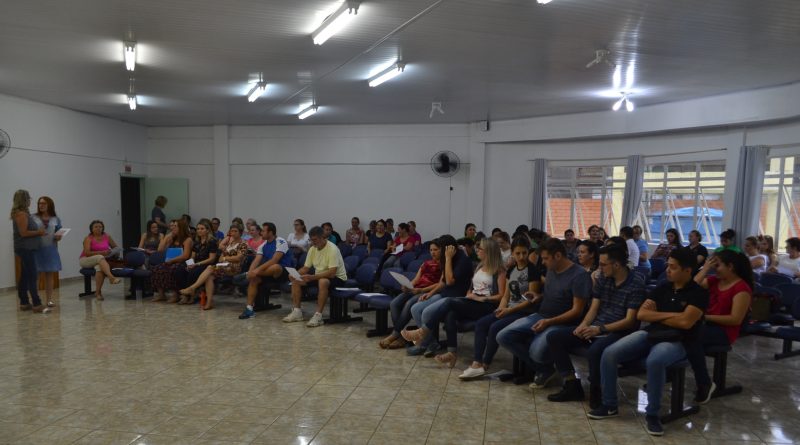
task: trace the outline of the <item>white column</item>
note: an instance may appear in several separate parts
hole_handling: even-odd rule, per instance
[[[222,220],[222,227],[226,226],[232,218],[232,210],[230,204],[232,198],[231,193],[230,168],[229,161],[229,127],[225,125],[215,125],[213,128],[213,157],[214,163],[213,167],[214,203],[214,215]]]

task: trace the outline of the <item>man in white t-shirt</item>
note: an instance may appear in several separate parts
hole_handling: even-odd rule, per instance
[[[639,265],[640,253],[637,243],[634,239],[634,231],[632,227],[628,226],[625,226],[620,229],[620,236],[625,240],[628,252],[628,267],[631,269]]]
[[[800,279],[800,238],[794,237],[786,240],[786,246],[785,246],[787,254],[780,256],[778,264],[769,268],[768,272],[781,274],[790,276],[794,279]]]

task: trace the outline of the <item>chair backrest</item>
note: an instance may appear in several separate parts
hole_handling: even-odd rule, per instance
[[[338,247],[342,256],[346,258],[347,257],[351,255],[352,255],[352,251],[353,249],[350,244],[344,241],[338,243],[337,247]]]
[[[353,278],[355,274],[360,262],[360,257],[353,255],[344,258],[344,262],[346,271],[349,278]]]
[[[411,262],[410,262],[406,268],[406,271],[409,272],[416,274],[421,267],[424,262],[424,260],[417,259]]]
[[[241,270],[242,274],[248,271],[251,265],[255,258],[255,255],[249,254],[243,256]]]
[[[774,297],[778,299],[782,299],[782,292],[776,288],[771,287],[767,287],[760,284],[756,284],[753,293],[756,294],[766,295]]]
[[[372,287],[377,269],[377,264],[367,263],[358,267],[355,274],[355,278],[359,286],[363,289],[368,290]]]
[[[795,320],[800,320],[800,298],[795,298],[793,305],[792,305],[790,313]]]
[[[351,255],[353,255],[357,256],[362,259],[367,256],[368,253],[366,245],[358,245],[352,249]]]
[[[407,253],[400,256],[399,262],[401,267],[405,270],[411,262],[416,261],[415,255],[411,253]]]
[[[659,277],[666,268],[666,261],[662,258],[651,259],[650,258],[651,268],[651,273],[650,277],[654,279],[658,279]]]
[[[386,290],[392,290],[399,291],[401,288],[400,284],[397,281],[389,272],[403,273],[402,269],[392,267],[394,268],[388,268],[383,270],[381,274],[379,282],[381,286]]]
[[[125,254],[124,261],[127,267],[133,268],[135,269],[140,267],[144,264],[146,260],[146,256],[144,252],[140,251],[133,250]]]
[[[380,263],[380,258],[374,257],[366,257],[368,258],[364,258],[361,264],[363,265],[370,264],[379,265]]]
[[[165,252],[155,252],[148,257],[148,262],[149,266],[156,266],[163,263],[165,259]]]
[[[787,311],[791,311],[793,307],[795,302],[800,298],[800,284],[792,283],[777,284],[775,288],[779,290],[782,294],[781,298],[781,302]]]
[[[762,273],[760,277],[759,282],[762,286],[769,287],[776,287],[782,284],[788,284],[792,283],[792,279],[789,277],[784,275],[772,273]]]
[[[427,251],[423,251],[417,258],[417,260],[422,260],[423,262],[428,260],[432,259],[432,258],[429,251],[425,250]]]

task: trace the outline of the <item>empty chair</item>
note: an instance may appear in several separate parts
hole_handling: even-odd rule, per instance
[[[426,261],[432,259],[431,255],[429,251],[424,251],[416,258],[419,260]]]
[[[657,280],[660,276],[666,269],[666,261],[662,258],[651,259],[650,258],[651,266],[651,273],[650,278]]]
[[[762,286],[775,288],[779,285],[784,284],[788,284],[792,283],[792,279],[789,277],[784,275],[772,273],[763,273],[760,277],[759,282]]]
[[[337,247],[338,247],[343,258],[345,258],[351,255],[352,255],[353,247],[352,249],[351,245],[346,242],[342,241],[343,242],[338,243]]]
[[[112,274],[118,277],[130,278],[130,293],[125,299],[136,299],[136,289],[141,287],[144,297],[144,279],[151,277],[151,271],[142,268],[147,258],[144,252],[140,251],[130,251],[124,256],[125,268],[112,270]]]
[[[344,262],[346,271],[349,278],[353,278],[357,269],[359,265],[360,260],[359,256],[351,255],[344,258]]]
[[[368,264],[372,264],[376,266],[380,265],[380,258],[376,257],[366,257],[368,258],[364,258],[361,264],[363,265]]]
[[[800,355],[800,350],[793,350],[792,345],[794,341],[800,341],[800,327],[790,326],[778,328],[775,333],[777,337],[783,340],[783,345],[782,352],[774,355],[775,360]],[[790,315],[796,319],[800,319],[800,298],[796,298],[790,310]]]
[[[411,262],[416,261],[415,255],[411,253],[407,253],[407,254],[402,255],[399,260],[400,267],[404,270],[408,270],[408,266]]]
[[[410,262],[406,268],[406,271],[409,272],[416,274],[421,267],[424,262],[424,260],[417,259],[411,262]]]
[[[363,259],[368,256],[368,252],[367,247],[366,245],[358,245],[352,249],[351,255],[353,255],[358,256],[360,259],[364,260]]]

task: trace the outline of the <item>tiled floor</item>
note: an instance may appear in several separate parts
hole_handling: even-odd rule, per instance
[[[407,357],[403,350],[383,351],[363,333],[372,326],[370,314],[364,323],[307,328],[299,323],[287,325],[280,322],[287,309],[259,314],[254,320],[237,320],[243,300],[223,296],[213,312],[191,307],[121,300],[122,287],[107,287],[105,302],[76,298],[81,284],[72,281],[61,288],[60,306],[49,316],[17,311],[14,292],[3,292],[0,316],[0,443],[47,444],[283,444],[369,444],[457,444],[490,443],[506,444],[677,443],[681,444],[800,443],[800,357],[774,362],[770,355],[779,348],[779,342],[761,338],[743,338],[736,346],[729,368],[730,380],[745,384],[744,394],[714,400],[695,416],[666,425],[666,436],[652,440],[642,427],[643,379],[621,379],[624,404],[621,417],[602,421],[586,420],[586,403],[554,404],[545,399],[550,389],[537,391],[496,381],[460,382],[456,376],[470,362],[472,334],[465,334],[459,366],[452,371],[440,368],[432,359]],[[510,367],[510,357],[502,350],[494,370]]]

